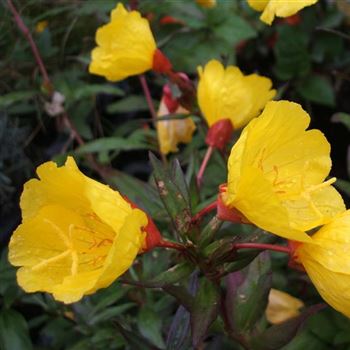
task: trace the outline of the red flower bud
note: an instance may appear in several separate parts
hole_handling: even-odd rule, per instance
[[[184,25],[184,22],[182,20],[174,18],[174,17],[167,15],[169,16],[165,16],[160,19],[160,24],[164,25],[169,24],[177,24]]]
[[[297,24],[301,23],[301,18],[299,14],[297,12],[297,14],[290,16],[284,19],[283,21],[289,25],[292,26],[299,25]]]
[[[228,119],[222,119],[213,124],[209,129],[207,133],[207,135],[205,141],[208,146],[210,146],[223,150],[232,137],[233,131],[233,127],[232,122]]]
[[[146,213],[145,213],[147,216],[148,222],[147,226],[142,229],[146,233],[145,244],[143,251],[144,252],[151,250],[157,246],[158,246],[161,241],[162,241],[162,237],[159,231],[151,217]],[[127,197],[123,196],[124,199],[130,204],[132,208],[137,208],[141,210],[140,208]]]
[[[172,65],[168,58],[158,49],[156,49],[154,53],[153,60],[153,66],[152,68],[156,73],[165,74],[169,73],[172,69]]]
[[[227,184],[223,184],[219,186],[219,193],[217,201],[217,218],[223,221],[229,221],[235,223],[249,223],[249,221],[236,209],[227,207],[224,202],[222,197],[224,193],[225,193],[227,189]]]
[[[178,108],[179,107],[179,103],[177,99],[173,97],[170,87],[167,83],[163,88],[163,100],[167,108],[170,113],[174,113]]]

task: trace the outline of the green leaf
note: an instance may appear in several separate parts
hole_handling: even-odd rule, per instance
[[[74,95],[76,100],[88,97],[90,97],[97,94],[102,93],[111,95],[122,96],[125,94],[124,91],[119,88],[115,86],[104,84],[81,84],[83,85],[78,85],[74,91]]]
[[[311,68],[311,64],[308,49],[308,38],[303,31],[294,27],[284,25],[278,28],[278,39],[274,48],[276,59],[276,73],[279,78],[283,80],[287,80],[296,77],[302,77],[308,74]]]
[[[217,37],[226,41],[229,45],[234,46],[244,40],[250,39],[256,37],[257,33],[248,22],[247,22],[240,16],[231,13],[229,17],[226,21],[222,22],[217,26],[213,28],[213,31]]]
[[[184,175],[179,173],[180,169],[178,165],[174,167],[177,169],[174,174],[171,168],[164,165],[152,154],[150,154],[150,158],[154,171],[153,175],[157,186],[160,197],[170,217],[177,232],[181,235],[185,235],[188,231],[190,227],[192,217],[190,203],[188,197],[188,189],[184,190],[185,180],[180,178],[184,178]]]
[[[142,209],[151,215],[153,219],[158,220],[164,220],[164,217],[166,217],[166,212],[163,208],[162,202],[160,200],[157,190],[152,186],[144,182],[125,173],[118,171],[114,170],[112,174],[108,178],[108,183],[114,188],[118,189],[121,193],[125,195],[129,198]]]
[[[350,196],[350,182],[345,180],[340,179],[336,179],[338,180],[334,183],[334,186],[347,195]]]
[[[268,296],[271,286],[271,264],[268,252],[263,252],[252,262],[246,270],[238,271],[228,277],[228,290],[225,303],[226,307],[226,311],[231,329],[235,334],[245,334],[251,331],[266,309]],[[233,287],[229,283],[234,283]]]
[[[181,263],[174,266],[163,272],[159,275],[146,283],[155,287],[162,287],[176,283],[190,275],[193,271],[193,266],[188,263],[184,262],[186,263]]]
[[[297,91],[303,98],[312,102],[328,106],[335,106],[335,99],[334,90],[330,82],[326,78],[316,75],[312,75],[314,76],[309,77],[302,81],[300,83],[297,87]]]
[[[122,99],[122,100],[109,104],[107,108],[107,112],[111,114],[114,113],[125,113],[139,111],[145,111],[149,108],[146,100],[144,96],[138,95],[130,95],[127,97]]]
[[[2,310],[0,313],[0,346],[1,350],[29,350],[33,348],[29,335],[28,326],[23,316],[19,313],[13,310],[10,309],[6,310]]]
[[[75,152],[78,155],[89,153],[93,153],[109,151],[125,151],[143,149],[147,149],[156,150],[155,145],[149,142],[149,134],[147,130],[139,129],[132,133],[128,138],[116,137],[103,137],[93,141],[89,142],[78,148]]]
[[[341,123],[345,126],[346,126],[349,131],[350,131],[350,114],[342,112],[341,112],[334,114],[331,119],[332,122],[337,123]]]
[[[311,316],[316,313],[320,310],[325,307],[324,303],[311,306],[304,311],[297,317],[291,319],[280,324],[272,326],[265,331],[261,334],[253,338],[251,346],[253,350],[277,350],[287,344],[293,339],[303,326],[306,320]]]
[[[136,304],[131,302],[132,303],[127,303],[120,305],[112,307],[108,307],[108,308],[98,313],[89,319],[88,322],[90,325],[94,325],[100,322],[107,321],[109,321],[115,317],[134,307],[135,307]]]
[[[193,347],[196,348],[205,337],[210,326],[214,322],[217,317],[219,307],[220,291],[216,285],[211,281],[205,278],[202,278],[197,292],[194,298],[194,304],[191,313],[191,319],[192,339]]]
[[[163,321],[162,323],[161,315],[156,313],[154,310],[147,306],[144,306],[140,311],[138,317],[138,328],[141,334],[159,348],[164,349],[165,345],[162,335],[162,327]]]
[[[23,100],[27,100],[33,98],[37,93],[38,92],[34,90],[30,90],[28,91],[21,91],[13,92],[0,96],[0,107],[6,108],[13,104],[20,102],[23,102]]]

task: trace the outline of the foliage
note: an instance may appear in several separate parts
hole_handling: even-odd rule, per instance
[[[159,160],[157,135],[137,76],[115,83],[87,73],[96,29],[108,21],[110,11],[116,6],[116,0],[42,1],[38,0],[14,1],[38,48],[55,88],[65,97],[64,107],[72,123],[68,124],[62,115],[50,116],[44,104],[52,102],[26,39],[19,31],[4,0],[0,5],[0,44],[2,51],[0,62],[0,238],[1,246],[0,275],[0,349],[52,349],[84,350],[115,349],[240,349],[244,347],[251,349],[350,349],[349,320],[331,308],[317,306],[322,300],[305,274],[286,268],[287,258],[278,253],[261,253],[255,249],[232,253],[232,244],[240,242],[275,243],[279,239],[257,228],[237,223],[219,222],[216,216],[209,214],[200,225],[193,225],[192,217],[216,198],[218,186],[226,181],[227,167],[220,151],[214,150],[199,192],[196,182],[201,160],[206,152],[205,137],[207,128],[196,107],[191,115],[197,128],[191,143],[180,146],[180,152],[169,156],[167,166]],[[349,43],[350,10],[338,1],[320,0],[318,4],[301,10],[299,23],[293,25],[280,18],[270,27],[259,21],[259,14],[251,9],[245,1],[221,1],[212,9],[202,8],[193,1],[140,0],[139,11],[149,19],[158,46],[170,59],[177,71],[183,71],[196,82],[196,67],[217,58],[226,64],[237,64],[245,74],[257,73],[271,78],[278,97],[300,103],[312,117],[312,126],[323,130],[332,145],[333,175],[339,178],[336,184],[348,204],[350,193],[350,161],[347,137],[350,128],[349,81],[350,48]],[[52,158],[62,165],[68,154],[73,155],[84,173],[116,188],[148,213],[166,238],[187,245],[187,256],[174,250],[158,249],[138,256],[132,268],[109,287],[70,305],[59,304],[50,295],[42,293],[26,294],[16,284],[15,270],[7,261],[7,244],[13,231],[20,221],[18,202],[25,181],[34,176],[36,166]],[[298,317],[280,325],[269,325],[264,314],[270,286],[302,298],[307,306]],[[157,106],[166,78],[151,72],[147,74],[153,100]],[[101,166],[114,168],[107,180],[88,162],[91,154]],[[47,26],[40,33],[36,25],[45,19]],[[82,146],[76,141],[76,132],[85,141]],[[172,21],[164,21],[165,16],[171,16]],[[180,92],[172,85],[175,94]]]

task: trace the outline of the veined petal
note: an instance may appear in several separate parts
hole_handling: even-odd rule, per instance
[[[249,122],[251,118],[255,117],[264,106],[268,99],[272,98],[275,94],[274,90],[270,90],[272,84],[269,79],[255,75],[245,76],[242,74],[238,67],[230,66],[225,69],[219,61],[215,60],[210,60],[204,68],[198,66],[199,79],[197,96],[200,108],[209,125],[210,126],[222,119],[230,119],[233,124],[234,128],[240,128]]]
[[[140,13],[136,11],[128,12],[120,2],[111,14],[111,22],[98,29],[96,33],[96,40],[98,47],[92,51],[92,60],[89,69],[90,73],[101,75],[112,81],[116,81],[121,80],[129,76],[140,74],[152,68],[153,64],[153,58],[156,48],[156,44],[151,31],[148,21],[141,17]]]

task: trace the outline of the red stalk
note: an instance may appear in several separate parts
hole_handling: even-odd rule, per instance
[[[199,171],[197,175],[197,184],[198,188],[200,188],[202,181],[203,176],[208,163],[210,159],[214,149],[212,146],[209,146],[203,159]]]
[[[214,201],[214,202],[210,204],[201,210],[196,214],[193,217],[191,221],[194,223],[198,222],[202,217],[203,216],[212,211],[216,209],[217,207],[217,201]]]
[[[233,249],[252,249],[269,250],[290,254],[291,254],[291,250],[289,247],[276,245],[271,244],[255,243],[237,243],[232,245]]]
[[[174,249],[181,251],[187,250],[186,249],[186,247],[182,244],[165,240],[160,240],[158,244],[155,246],[158,247]]]

